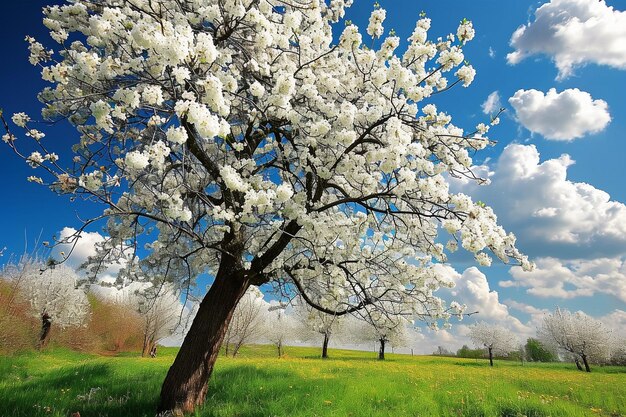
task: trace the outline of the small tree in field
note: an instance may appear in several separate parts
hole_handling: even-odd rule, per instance
[[[227,355],[231,354],[235,357],[243,345],[259,338],[266,332],[268,327],[274,325],[271,323],[266,323],[269,317],[267,311],[268,307],[267,303],[263,300],[263,294],[255,287],[251,287],[242,298],[239,302],[233,314],[233,317],[229,325],[224,339],[225,353]]]
[[[469,335],[473,342],[477,347],[486,348],[489,356],[490,366],[493,366],[493,358],[494,354],[506,355],[518,349],[519,344],[516,336],[512,332],[501,326],[488,324],[484,322],[480,322],[471,326]]]
[[[292,315],[288,315],[282,307],[271,307],[267,312],[266,335],[267,340],[275,346],[277,350],[277,354],[279,358],[283,356],[284,352],[284,347],[287,342],[295,340],[299,338],[299,333],[302,329],[302,327]]]
[[[5,268],[5,278],[16,285],[18,296],[27,301],[31,315],[41,320],[41,329],[37,345],[40,350],[47,345],[53,323],[62,328],[84,325],[89,316],[89,303],[85,292],[77,287],[80,279],[74,270],[66,266],[61,265],[54,268],[45,268],[45,265],[29,258],[24,258],[18,263]]]
[[[578,369],[582,370],[580,360],[584,365],[586,372],[591,372],[590,362],[601,362],[609,359],[612,342],[611,333],[601,321],[592,318],[580,311],[575,313],[557,308],[555,312],[544,316],[543,322],[538,331],[539,339],[547,345],[557,348],[577,364]]]
[[[379,314],[376,310],[366,315],[360,317],[361,323],[357,328],[357,340],[364,342],[370,342],[375,341],[378,345],[378,360],[385,360],[385,354],[387,346],[396,347],[407,346],[409,339],[409,328],[410,324],[402,315],[393,315]]]
[[[363,42],[363,35],[354,24],[344,25],[341,35],[333,39],[333,29],[340,21],[350,0],[280,2],[275,0],[79,0],[45,9],[45,22],[58,46],[58,54],[29,37],[32,64],[41,66],[43,78],[51,84],[38,97],[45,103],[44,118],[70,120],[80,133],[72,161],[61,161],[25,113],[17,113],[11,118],[36,143],[37,151],[27,153],[6,122],[3,140],[40,173],[29,180],[105,205],[102,216],[88,220],[81,230],[104,218],[109,236],[98,252],[105,259],[113,248],[146,246],[150,254],[139,263],[144,270],[157,270],[184,290],[202,273],[215,276],[162,386],[158,411],[192,411],[205,400],[210,376],[236,306],[249,287],[272,283],[289,295],[299,294],[313,308],[339,317],[367,307],[385,315],[386,306],[402,304],[417,317],[447,320],[457,310],[441,301],[434,293],[439,287],[452,285],[434,264],[447,258],[437,233],[444,229],[450,236],[448,251],[460,245],[484,265],[491,264],[490,252],[505,262],[512,260],[530,269],[527,259],[515,248],[515,237],[503,231],[490,207],[449,190],[448,176],[475,179],[470,155],[492,143],[485,135],[490,127],[483,123],[466,131],[452,124],[451,117],[429,102],[431,96],[457,85],[469,86],[475,75],[474,69],[464,62],[463,46],[475,36],[471,22],[463,20],[454,35],[441,42],[428,40],[430,18],[420,18],[405,48],[395,34],[384,35],[384,9],[374,9],[367,31],[373,42]]]
[[[148,356],[156,347],[158,341],[172,335],[179,326],[184,313],[180,298],[180,293],[175,286],[167,282],[162,282],[158,279],[144,279],[125,284],[119,289],[101,285],[91,288],[96,290],[97,294],[106,300],[118,305],[121,309],[128,308],[136,311],[140,316],[142,323],[141,337],[142,341],[142,357]]]
[[[180,322],[182,314],[182,307],[179,294],[170,284],[164,284],[155,287],[151,286],[139,291],[134,294],[134,303],[143,320],[143,331],[142,354],[144,357],[151,354],[160,340],[173,334]]]
[[[525,347],[525,353],[528,361],[539,362],[553,362],[557,360],[557,356],[553,350],[548,346],[544,345],[540,340],[533,338],[528,338]]]
[[[344,317],[328,314],[312,308],[302,301],[296,306],[296,316],[304,330],[303,333],[311,333],[307,339],[311,336],[316,337],[322,336],[322,349],[321,358],[328,358],[328,348],[331,337],[342,331]]]

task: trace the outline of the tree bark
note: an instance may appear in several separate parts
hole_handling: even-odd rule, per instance
[[[201,303],[196,315],[172,366],[171,366],[163,383],[157,412],[171,411],[177,413],[185,413],[194,411],[195,407],[202,404],[205,399],[208,387],[207,383],[211,374],[228,326],[236,306],[250,284],[249,280],[227,260],[223,258],[213,284]]]
[[[152,339],[148,339],[144,341],[142,352],[142,357],[146,357],[150,356],[151,353],[156,344],[156,342]]]
[[[492,348],[488,348],[490,364],[491,367],[493,367],[493,352]]]
[[[42,322],[42,326],[39,340],[38,345],[38,349],[41,350],[46,346],[49,340],[52,321],[51,317],[47,313],[43,313],[41,317]]]
[[[380,344],[378,358],[380,360],[384,360],[385,358],[385,345],[386,341],[383,337],[379,340]]]
[[[328,349],[329,337],[328,333],[324,333],[324,337],[322,349],[322,358],[328,358]]]
[[[587,356],[583,354],[582,357],[586,372],[591,372],[590,366],[588,362]]]
[[[574,360],[578,370],[581,371],[583,371],[583,369],[580,363],[580,360],[577,358],[574,359]]]

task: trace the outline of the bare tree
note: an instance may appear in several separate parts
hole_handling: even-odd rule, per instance
[[[265,332],[268,325],[271,326],[271,323],[265,323],[268,316],[267,310],[269,306],[263,299],[263,294],[255,287],[251,287],[243,296],[236,308],[224,338],[224,351],[227,356],[230,352],[234,358],[243,345],[251,341],[258,340]]]
[[[286,314],[286,310],[282,306],[278,307],[269,307],[267,318],[269,324],[266,330],[266,339],[276,347],[278,357],[282,357],[284,353],[284,347],[287,342],[299,339],[298,333],[301,327],[292,314]]]

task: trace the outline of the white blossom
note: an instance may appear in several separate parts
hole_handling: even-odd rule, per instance
[[[30,117],[26,114],[22,112],[18,113],[13,114],[12,119],[13,123],[20,127],[25,127],[28,122],[30,121]]]

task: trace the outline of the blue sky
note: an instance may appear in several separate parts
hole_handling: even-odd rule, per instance
[[[481,305],[487,320],[518,320],[527,330],[536,324],[542,309],[551,309],[557,305],[620,321],[622,336],[626,326],[626,221],[626,188],[623,184],[626,173],[624,132],[626,128],[626,54],[626,34],[619,23],[626,21],[624,1],[570,0],[553,0],[549,10],[560,12],[555,19],[567,27],[577,10],[594,5],[590,12],[608,34],[586,37],[579,45],[554,37],[555,27],[536,21],[536,9],[549,1],[455,0],[422,1],[412,0],[378,0],[387,11],[386,34],[392,27],[403,42],[409,37],[422,9],[432,21],[430,39],[453,32],[464,17],[473,21],[477,36],[465,49],[466,58],[478,71],[474,83],[467,89],[459,86],[435,99],[438,106],[452,115],[455,124],[470,130],[479,123],[490,120],[481,107],[489,95],[497,90],[502,106],[508,109],[490,135],[499,144],[475,157],[475,163],[484,165],[482,171],[493,178],[493,187],[478,190],[465,184],[454,184],[459,190],[475,193],[495,209],[505,227],[518,235],[520,248],[539,261],[539,269],[533,276],[517,275],[508,266],[499,264],[464,274],[469,283],[461,284],[456,296]],[[31,248],[38,235],[45,241],[65,227],[79,227],[79,218],[98,213],[98,208],[85,203],[73,203],[25,180],[33,171],[0,142],[0,174],[3,179],[3,203],[0,207],[0,248],[7,246],[5,257],[23,252],[26,238]],[[0,67],[0,105],[8,115],[21,110],[34,115],[41,109],[35,95],[44,85],[37,70],[28,63],[25,36],[32,35],[45,43],[49,41],[41,21],[41,7],[54,1],[31,0],[4,4],[1,31],[4,63]],[[507,100],[519,90],[537,90],[546,94],[552,87],[559,94],[568,89],[580,89],[566,100],[564,95],[543,114],[533,113],[530,108],[516,110]],[[522,38],[518,44],[539,50],[544,47],[551,52],[534,54],[513,65],[507,61],[507,55],[516,49],[509,43],[518,26],[530,23],[536,38]],[[77,134],[67,125],[44,128],[52,148],[62,156],[76,140]],[[372,8],[372,1],[357,0],[346,16],[364,30]],[[547,123],[549,127],[578,128],[581,137],[570,140],[550,140],[544,136]],[[581,58],[582,62],[567,76],[561,78],[554,60],[564,56]],[[452,259],[452,266],[461,274],[472,265],[471,259],[460,256]],[[610,114],[611,122],[603,126],[594,111]],[[612,64],[608,65],[601,52],[605,48],[611,51]],[[573,103],[581,106],[578,117],[569,112]],[[604,100],[609,108],[597,110],[602,106],[592,100]],[[607,47],[612,30],[616,47]],[[537,153],[541,154],[539,165],[532,158]]]

